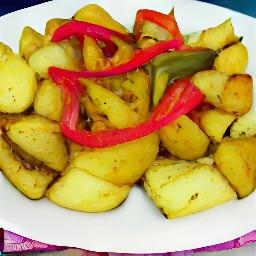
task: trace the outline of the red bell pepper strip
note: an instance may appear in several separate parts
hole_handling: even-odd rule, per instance
[[[118,37],[127,43],[131,43],[134,42],[134,38],[132,34],[123,34],[113,30],[94,24],[86,22],[74,20],[65,23],[56,29],[52,36],[51,41],[52,42],[58,42],[62,40],[67,39],[73,36],[75,36],[81,41],[83,41],[83,37],[85,34],[99,41],[103,41],[107,45],[103,49],[107,48],[109,52],[113,54],[116,50],[117,49],[115,45],[111,40],[111,37],[114,36]]]
[[[67,39],[73,36],[81,36],[85,34],[92,37],[96,39],[106,40],[108,39],[109,40],[111,36],[115,36],[118,37],[127,43],[131,43],[135,40],[132,34],[123,34],[113,30],[106,28],[102,26],[82,21],[72,20],[70,21],[65,23],[56,29],[52,36],[51,41],[53,42],[57,42],[62,40]]]
[[[170,50],[177,50],[181,49],[182,45],[182,40],[171,40],[169,41],[164,41],[148,47],[142,50],[138,51],[130,61],[121,65],[104,70],[100,71],[92,71],[94,72],[84,70],[80,71],[76,71],[68,70],[52,66],[48,69],[48,73],[52,76],[57,77],[69,78],[69,79],[74,81],[79,78],[86,77],[102,77],[118,75],[131,71],[144,65],[159,54],[166,52]]]
[[[88,130],[79,130],[76,128],[79,114],[79,94],[85,93],[78,83],[74,83],[69,80],[55,79],[60,87],[62,88],[64,97],[64,107],[63,114],[60,125],[61,130],[63,135],[72,141],[81,145],[93,148],[101,148],[108,147],[134,140],[150,134],[159,130],[159,129],[173,121],[181,115],[187,113],[196,107],[204,99],[204,95],[191,83],[189,79],[182,79],[178,80],[167,90],[165,95],[160,102],[157,108],[154,110],[150,119],[136,126],[122,129],[107,130],[103,130],[96,132],[92,132]]]
[[[161,13],[157,11],[153,10],[145,9],[141,9],[137,11],[136,16],[134,28],[134,33],[136,34],[140,33],[140,29],[142,25],[145,21],[149,21],[154,23],[165,29],[171,34],[173,39],[178,39],[184,41],[184,39],[181,33],[174,15]]]

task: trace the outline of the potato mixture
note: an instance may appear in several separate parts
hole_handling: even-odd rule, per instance
[[[41,34],[29,26],[25,27],[20,37],[18,53],[13,52],[8,45],[0,42],[0,169],[10,182],[27,197],[35,200],[46,197],[55,204],[68,209],[85,212],[102,212],[111,210],[124,203],[133,185],[141,186],[164,215],[170,219],[197,213],[232,200],[241,200],[252,193],[256,186],[256,114],[252,111],[253,95],[253,79],[246,71],[249,55],[241,36],[236,35],[231,19],[200,32],[183,36],[175,19],[174,9],[168,14],[146,9],[137,11],[132,32],[112,18],[108,12],[96,4],[89,4],[78,10],[72,17],[51,19],[45,25],[45,33]]]

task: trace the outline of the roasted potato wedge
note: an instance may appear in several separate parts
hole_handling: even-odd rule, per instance
[[[27,152],[36,158],[42,161],[44,164],[57,171],[63,171],[67,164],[68,158],[67,149],[64,137],[61,134],[59,125],[57,123],[46,118],[38,115],[31,115],[26,117],[23,117],[13,122],[8,122],[5,126],[6,133],[9,138],[20,147]]]
[[[81,79],[81,83],[86,87],[86,91],[88,95],[93,101],[97,108],[103,115],[107,116],[109,120],[115,127],[120,128],[125,128],[129,126],[133,126],[137,124],[139,120],[139,117],[135,111],[129,107],[129,105],[122,99],[113,92],[105,87],[89,79]]]
[[[0,112],[9,113],[20,113],[24,111],[29,108],[33,101],[37,90],[37,85],[35,73],[22,57],[17,54],[13,53],[9,47],[2,43],[0,43],[0,100]]]
[[[221,108],[227,112],[232,113],[238,116],[241,116],[250,111],[252,105],[253,99],[253,81],[251,76],[247,74],[238,74],[230,76],[230,77],[225,84],[225,86],[221,94],[220,95],[221,104]]]
[[[28,61],[32,53],[43,46],[46,42],[47,44],[47,38],[36,31],[32,28],[28,26],[27,26],[25,27],[24,27],[20,38],[19,45],[19,54],[27,61]]]
[[[90,71],[96,71],[103,70],[110,67],[110,64],[108,59],[104,54],[97,42],[96,40],[91,37],[85,35],[84,37],[83,48],[83,57],[85,68]]]
[[[63,47],[56,43],[49,43],[33,52],[30,57],[28,61],[29,64],[34,71],[42,78],[48,79],[49,77],[48,72],[48,68],[51,66],[56,66],[61,68],[73,70],[77,70],[78,68],[78,63],[73,59],[69,56]]]
[[[159,130],[160,138],[167,150],[172,154],[182,159],[190,160],[194,160],[204,156],[208,147],[210,143],[210,140],[204,132],[200,129],[198,125],[185,115],[182,115],[174,121],[168,125],[164,127]]]
[[[227,20],[217,26],[209,28],[203,31],[199,36],[196,43],[194,45],[196,46],[209,48],[214,50],[218,50],[223,48],[226,46],[231,45],[238,42],[239,41],[239,37],[235,35],[233,24],[231,19],[227,19]]]
[[[38,114],[48,118],[52,120],[59,121],[60,121],[62,113],[63,106],[62,95],[60,88],[53,82],[50,80],[44,80],[38,90],[34,101],[34,109]]]
[[[210,110],[204,110],[201,116],[199,125],[202,130],[206,133],[213,143],[217,143],[221,141],[224,136],[224,135],[228,128],[233,123],[236,118],[236,115],[229,113],[226,112],[220,109],[214,109]]]
[[[220,96],[222,93],[224,89],[226,83],[229,78],[229,76],[225,74],[215,70],[204,70],[206,71],[201,71],[192,76],[192,81],[200,90],[205,96],[206,97],[206,101],[216,107],[221,107],[222,102],[221,101]]]
[[[224,138],[214,155],[214,159],[216,164],[218,168],[228,180],[234,189],[237,193],[239,198],[243,198],[247,196],[255,190],[256,184],[256,138],[253,137],[248,139],[238,139]]]
[[[236,122],[234,122],[230,129],[230,137],[235,138],[233,139],[244,138],[249,138],[256,135],[256,113],[254,109],[251,109],[251,110],[237,119]]]
[[[122,186],[118,186],[110,183],[99,178],[89,173],[84,170],[77,168],[69,168],[65,174],[47,190],[46,195],[52,202],[60,206],[74,210],[78,211],[87,212],[101,212],[110,210],[120,205],[127,197],[130,191],[130,186],[126,185]]]
[[[53,18],[51,19],[46,22],[45,29],[45,34],[46,36],[50,36],[51,37],[56,29],[61,25],[65,23],[66,22],[70,21],[69,19],[57,18]]]
[[[114,30],[123,34],[126,34],[130,32],[124,27],[124,26],[113,19],[109,13],[100,6],[96,4],[88,4],[80,9],[74,14],[73,19],[87,22],[106,27],[110,29]]]
[[[144,173],[146,170],[154,161],[159,149],[159,137],[157,133],[154,133],[147,136],[125,143],[106,148],[86,150],[82,151],[82,153],[78,147],[79,152],[78,155],[71,160],[71,164],[78,168],[85,170],[89,173],[97,177],[119,186],[127,184],[130,185],[137,181]]]
[[[31,199],[39,199],[43,197],[46,190],[49,185],[52,181],[54,176],[50,173],[45,171],[41,171],[33,169],[33,170],[28,169],[17,159],[15,157],[10,146],[8,144],[3,138],[4,137],[0,136],[0,168],[3,173],[18,190]]]
[[[144,179],[144,186],[147,193],[156,205],[167,218],[171,219],[196,213],[224,203],[237,197],[235,192],[224,177],[215,166],[194,162],[187,162],[177,162],[173,164],[157,165],[150,167],[145,174]]]
[[[248,52],[246,47],[240,42],[237,43],[232,45],[226,48],[220,52],[218,57],[215,60],[214,64],[214,68],[219,71],[228,75],[238,74],[242,74],[244,73],[248,63]]]

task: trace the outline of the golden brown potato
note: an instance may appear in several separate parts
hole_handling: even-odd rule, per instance
[[[199,212],[224,203],[228,201],[236,198],[236,194],[222,174],[213,166],[196,162],[190,162],[189,161],[171,164],[156,165],[149,168],[144,177],[144,186],[147,193],[156,205],[167,218],[170,219],[188,215]]]
[[[122,186],[114,185],[95,176],[89,173],[84,170],[77,168],[69,168],[69,170],[56,182],[47,190],[46,195],[52,202],[60,206],[74,210],[78,211],[87,212],[101,212],[110,210],[120,205],[128,196],[130,191],[130,187],[126,185]]]
[[[256,184],[256,138],[244,139],[237,139],[225,138],[221,143],[214,155],[214,159],[216,164],[218,168],[228,180],[240,198],[244,198],[254,191]]]
[[[0,43],[0,100],[0,112],[9,113],[20,113],[26,110],[32,103],[36,94],[37,86],[36,78],[35,73],[22,57],[17,54],[13,53],[9,47],[2,43]]]
[[[81,152],[78,152],[76,157],[71,161],[71,165],[84,170],[93,175],[109,182],[118,185],[130,185],[137,181],[144,173],[146,170],[154,161],[159,149],[159,138],[158,134],[154,133],[147,136],[125,143],[106,148],[86,150]],[[75,152],[72,153],[75,155]]]
[[[253,99],[253,81],[251,76],[247,74],[235,74],[237,75],[233,75],[228,79],[222,92],[220,95],[220,99],[222,103],[221,108],[227,112],[232,113],[238,116],[241,116],[248,112],[251,108]]]
[[[248,51],[246,47],[240,42],[237,43],[232,45],[227,48],[226,48],[220,52],[218,57],[215,60],[214,64],[214,68],[219,71],[228,75],[237,74],[242,74],[244,73],[248,63]]]
[[[44,80],[38,90],[34,101],[34,108],[36,112],[37,113],[48,118],[52,120],[59,121],[60,121],[62,113],[63,105],[62,98],[62,94],[60,89],[55,83],[50,80]]]
[[[214,109],[210,110],[207,110],[203,111],[203,112],[200,119],[200,123],[199,125],[202,130],[206,133],[211,140],[212,142],[216,143],[221,141],[226,131],[236,118],[235,114],[228,113],[220,109]]]
[[[9,138],[24,150],[36,158],[42,161],[44,164],[57,171],[63,171],[67,164],[68,159],[67,148],[65,142],[65,140],[61,134],[59,125],[57,123],[46,118],[38,115],[29,115],[31,116],[23,117],[13,122],[7,123],[5,126],[6,133]]]
[[[221,103],[220,96],[224,89],[226,81],[229,79],[229,76],[225,74],[215,70],[204,70],[206,71],[201,71],[197,73],[192,77],[192,81],[200,90],[205,96],[206,97],[206,101],[216,107],[221,107]]]
[[[159,130],[160,138],[167,150],[172,154],[182,159],[190,160],[194,160],[204,156],[208,147],[210,143],[210,139],[207,136],[198,126],[198,125],[185,115],[183,115],[168,125],[164,127]]]
[[[195,46],[210,48],[210,49],[217,50],[221,49],[226,46],[235,43],[239,41],[239,37],[236,36],[234,32],[234,28],[231,19],[229,19],[215,27],[212,27],[205,30],[201,33],[195,44]]]
[[[33,169],[34,170],[26,169],[25,167],[20,161],[16,159],[10,147],[3,138],[4,137],[0,136],[0,168],[5,176],[9,179],[12,184],[20,191],[29,198],[34,199],[39,199],[43,197],[46,190],[48,186],[53,180],[53,175],[49,173]]]

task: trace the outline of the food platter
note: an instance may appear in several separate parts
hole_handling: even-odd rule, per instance
[[[256,192],[242,200],[235,200],[203,212],[173,220],[167,220],[160,212],[140,187],[134,186],[127,200],[119,207],[108,212],[95,214],[76,212],[59,207],[53,204],[45,198],[41,200],[35,201],[26,198],[8,182],[4,175],[0,172],[0,227],[41,242],[63,246],[76,247],[93,251],[132,253],[159,253],[184,250],[206,246],[231,240],[256,229],[256,222],[255,217],[256,211],[255,202]],[[156,9],[167,14],[174,5],[177,21],[183,34],[201,30],[218,24],[231,17],[237,34],[244,37],[243,41],[249,52],[250,57],[247,72],[255,78],[255,64],[252,57],[256,55],[256,39],[251,32],[256,29],[256,22],[253,18],[219,7],[195,1],[187,0],[168,1],[164,0],[157,1],[153,0],[132,0],[126,1],[112,0],[106,1],[102,0],[88,1],[83,0],[71,1],[56,0],[33,7],[9,14],[0,18],[0,41],[10,46],[14,51],[18,52],[18,43],[22,28],[28,25],[40,32],[43,32],[46,21],[54,17],[66,18],[71,16],[81,7],[89,3],[97,3],[105,9],[117,20],[131,30],[135,16],[136,10],[143,8]]]

